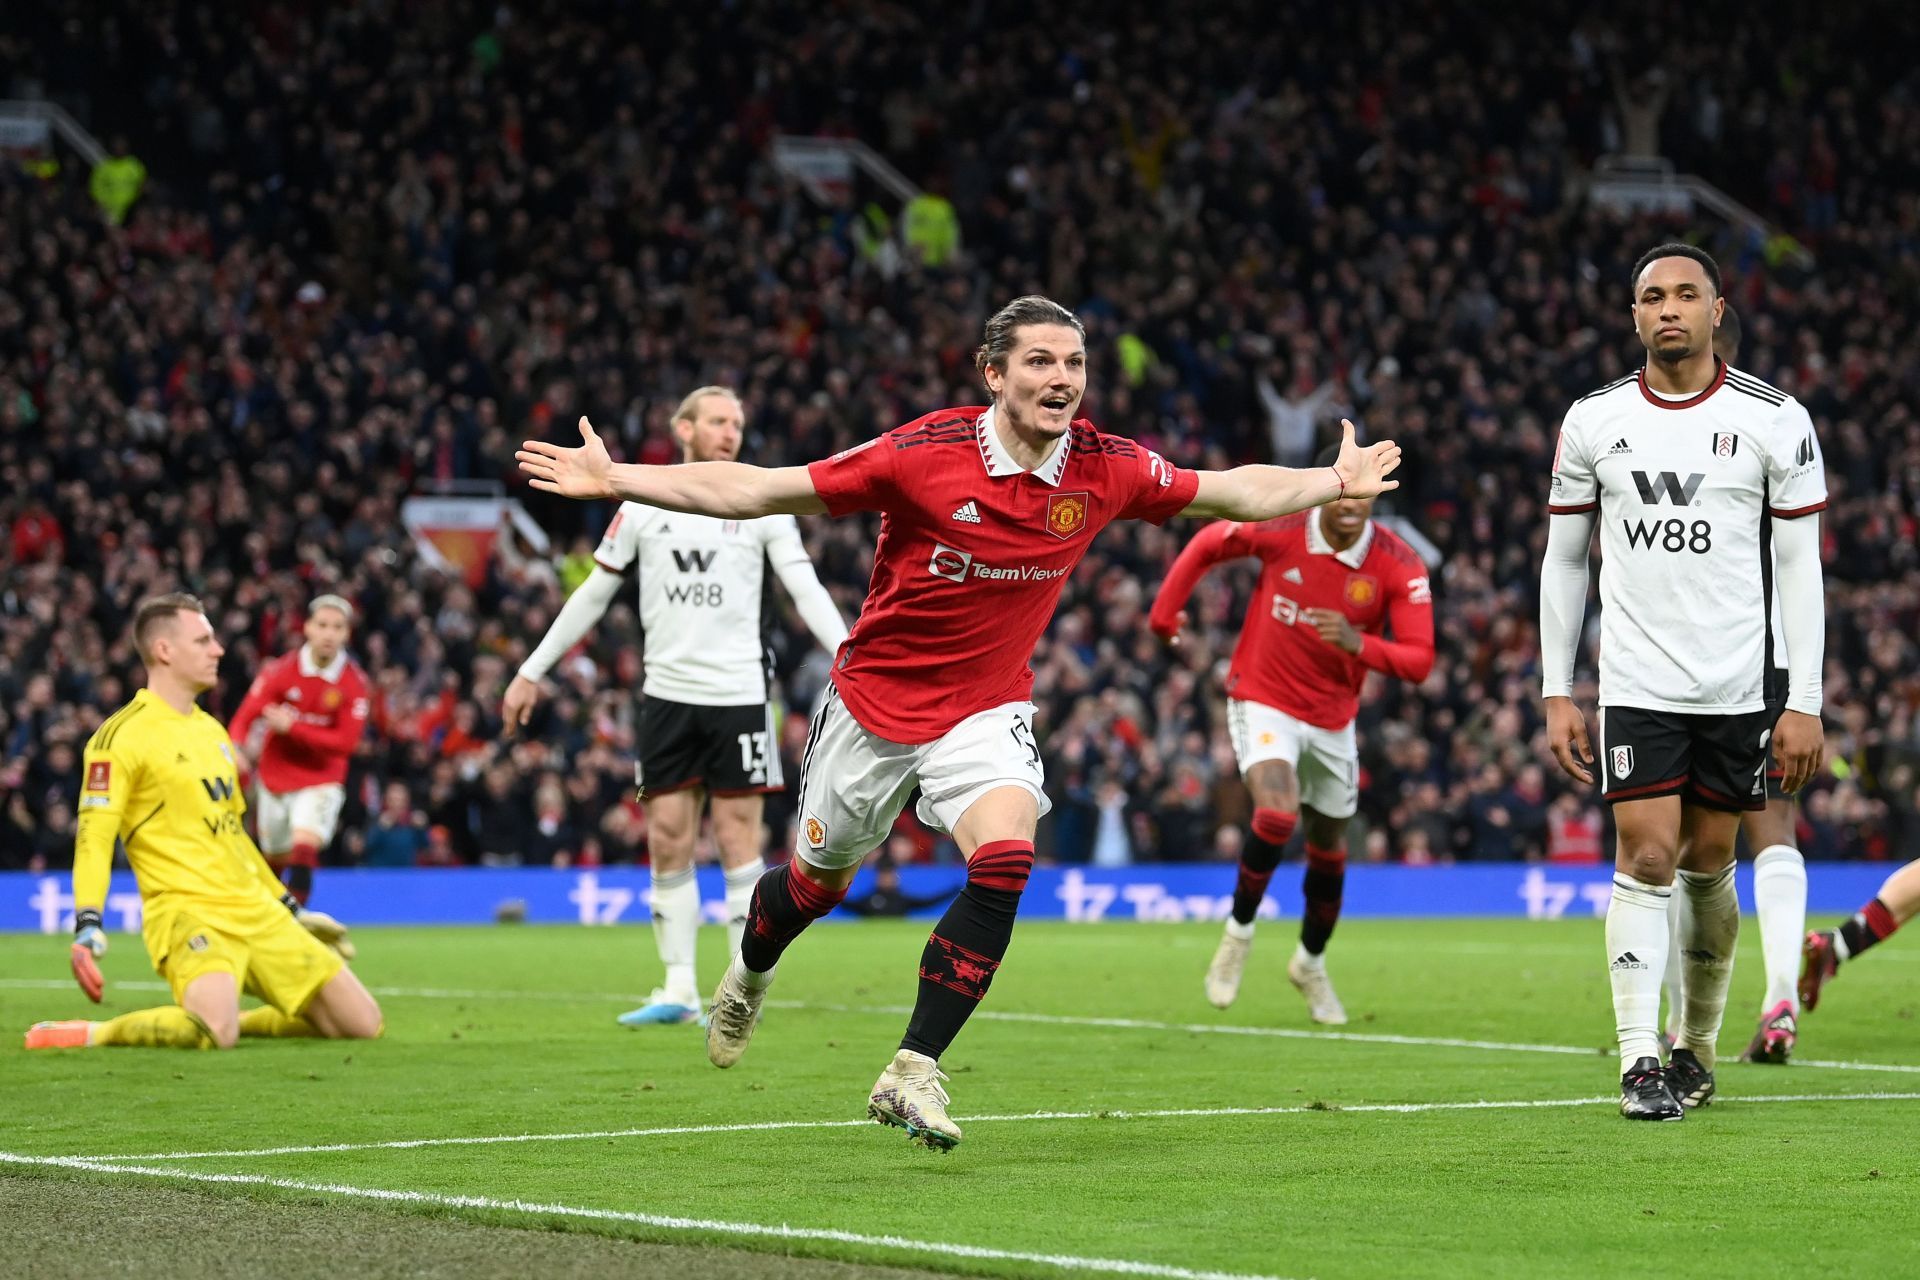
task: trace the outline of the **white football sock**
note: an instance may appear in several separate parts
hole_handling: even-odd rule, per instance
[[[1657,1032],[1661,979],[1664,972],[1669,942],[1668,904],[1672,895],[1671,887],[1642,883],[1616,870],[1605,926],[1606,950],[1623,1074],[1641,1057],[1659,1058],[1661,1048]]]
[[[1722,1025],[1739,929],[1739,907],[1734,880],[1734,866],[1731,862],[1718,872],[1678,871],[1676,888],[1688,898],[1690,910],[1681,939],[1684,995],[1683,1006],[1684,1028],[1675,1046],[1691,1049],[1706,1068],[1714,1068],[1716,1040]]]
[[[1681,1033],[1684,1001],[1684,992],[1682,980],[1681,937],[1684,924],[1690,917],[1689,901],[1684,893],[1675,893],[1669,903],[1669,950],[1662,986],[1665,1009],[1664,1028],[1668,1039],[1677,1041]]]
[[[657,867],[653,869],[651,907],[657,950],[665,972],[662,990],[667,1000],[690,1007],[700,1007],[700,999],[695,967],[697,930],[700,921],[701,901],[694,869],[689,866],[676,873],[663,874]]]
[[[725,884],[726,925],[729,957],[739,953],[755,886],[767,869],[763,859],[757,857],[750,862],[724,872]]]
[[[1807,880],[1804,859],[1798,850],[1786,845],[1773,845],[1761,851],[1754,860],[1754,894],[1760,931],[1767,986],[1764,1008],[1770,1009],[1784,999],[1798,1013],[1797,981],[1806,926]]]

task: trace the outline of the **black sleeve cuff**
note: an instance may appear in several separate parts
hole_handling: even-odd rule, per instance
[[[301,908],[293,893],[289,892],[284,894],[279,898],[279,902],[292,914],[297,916]]]

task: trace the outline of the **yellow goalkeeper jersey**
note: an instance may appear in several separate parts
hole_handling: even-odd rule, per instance
[[[75,910],[104,906],[116,838],[123,844],[141,893],[148,943],[176,907],[190,903],[202,916],[242,934],[271,924],[287,913],[278,899],[283,891],[241,823],[245,809],[231,740],[219,721],[197,706],[184,716],[145,688],[99,726],[85,749],[73,875]]]

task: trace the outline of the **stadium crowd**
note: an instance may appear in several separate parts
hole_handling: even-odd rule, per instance
[[[502,735],[502,689],[584,570],[610,509],[552,501],[520,484],[511,455],[523,435],[565,437],[587,412],[628,459],[673,461],[667,414],[693,385],[738,385],[750,409],[747,460],[776,465],[815,459],[939,406],[981,401],[970,358],[984,314],[1013,294],[1041,290],[1077,308],[1091,331],[1090,417],[1187,465],[1306,461],[1343,413],[1405,445],[1404,487],[1380,508],[1433,548],[1440,663],[1417,689],[1374,679],[1362,700],[1364,857],[1410,861],[1598,856],[1605,817],[1542,762],[1534,623],[1549,460],[1566,403],[1635,366],[1626,272],[1639,251],[1681,228],[1586,201],[1579,178],[1601,154],[1653,148],[1759,210],[1787,236],[1707,231],[1747,330],[1741,365],[1804,400],[1820,428],[1829,465],[1827,767],[1807,798],[1800,836],[1809,857],[1913,857],[1920,838],[1920,73],[1884,35],[1767,16],[1663,13],[1639,35],[1624,10],[1559,28],[1547,7],[1486,24],[1445,2],[1390,24],[1366,8],[1229,2],[1176,18],[1161,7],[1071,2],[1048,16],[1064,45],[990,3],[970,8],[441,4],[226,7],[163,0],[0,37],[0,66],[34,66],[45,88],[146,165],[146,186],[116,225],[72,166],[6,164],[0,206],[0,867],[67,863],[83,740],[140,678],[125,624],[141,595],[180,587],[203,595],[230,650],[210,708],[228,716],[262,661],[296,644],[305,600],[337,590],[361,610],[352,647],[378,692],[333,862],[623,861],[645,856],[644,818],[631,797],[634,695],[644,654],[631,610],[617,609],[566,664],[529,732]],[[1034,661],[1051,795],[1041,856],[1107,862],[1228,856],[1249,811],[1227,748],[1219,679],[1254,577],[1249,566],[1209,577],[1194,599],[1195,635],[1170,650],[1144,624],[1154,588],[1192,525],[1113,527],[1079,570]],[[508,532],[477,586],[435,571],[401,528],[401,501],[450,481],[493,482],[524,503],[555,541],[544,556]],[[887,200],[817,204],[769,162],[775,133],[860,136],[928,190],[896,236]],[[821,575],[851,617],[871,566],[872,523],[803,521]],[[826,663],[791,616],[777,635],[790,778]],[[938,856],[924,832],[900,832],[900,857]]]

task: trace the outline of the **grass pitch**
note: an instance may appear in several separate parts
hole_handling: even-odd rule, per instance
[[[1913,1266],[1903,1227],[1920,1186],[1920,953],[1899,938],[1842,973],[1787,1069],[1722,1062],[1719,1102],[1678,1125],[1621,1121],[1598,921],[1343,922],[1329,964],[1354,1021],[1342,1036],[1311,1030],[1284,973],[1291,922],[1264,924],[1239,1004],[1224,1013],[1205,1005],[1200,979],[1218,935],[1216,926],[1024,924],[986,1005],[944,1061],[965,1141],[943,1157],[863,1120],[865,1097],[902,1031],[925,923],[819,926],[790,953],[748,1058],[724,1074],[706,1065],[698,1027],[622,1029],[612,1021],[654,981],[651,937],[642,929],[361,929],[359,971],[384,1001],[389,1034],[379,1043],[247,1042],[230,1054],[121,1050],[25,1054],[16,1034],[38,1018],[88,1015],[57,939],[0,935],[0,1250],[36,1274],[102,1274],[193,1249],[207,1274],[468,1274],[879,1275],[878,1266],[988,1275],[1573,1276],[1652,1269],[1678,1258],[1700,1273],[1904,1274]],[[166,999],[135,938],[119,937],[107,961],[107,1016]],[[1722,1054],[1744,1046],[1760,996],[1757,931],[1748,920]],[[718,978],[720,934],[709,930],[702,980]],[[334,1241],[248,1253],[246,1239]]]

